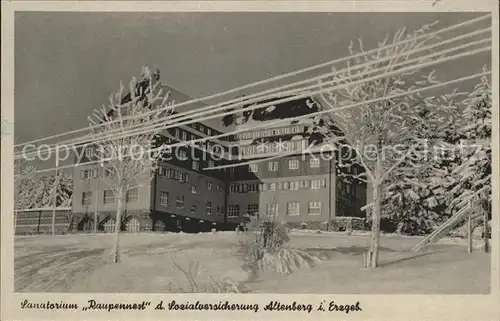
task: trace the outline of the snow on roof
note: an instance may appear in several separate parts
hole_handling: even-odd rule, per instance
[[[193,98],[190,97],[176,89],[168,85],[163,84],[162,87],[165,91],[170,91],[170,101],[174,101],[174,105],[180,103],[192,100]],[[185,105],[181,106],[174,110],[179,113],[190,112],[200,109],[209,105],[201,102],[196,102]],[[227,130],[223,128],[221,118],[214,118],[212,119],[206,120],[199,122],[206,126],[219,131],[224,132]]]

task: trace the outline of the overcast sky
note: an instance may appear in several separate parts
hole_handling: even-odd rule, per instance
[[[199,97],[347,55],[349,41],[361,37],[367,41],[367,48],[404,25],[410,30],[439,19],[438,28],[469,19],[482,14],[445,13],[208,13],[50,13],[16,13],[15,34],[15,139],[17,143],[87,126],[86,118],[92,110],[107,102],[108,95],[118,88],[120,80],[128,81],[131,77],[138,74],[142,65],[160,68],[162,81],[192,97]],[[490,62],[489,55],[478,55],[473,58],[438,67],[438,76],[457,77],[479,72],[482,65]]]

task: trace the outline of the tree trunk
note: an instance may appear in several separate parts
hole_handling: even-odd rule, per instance
[[[486,253],[489,253],[489,238],[488,215],[489,213],[488,208],[488,204],[484,204],[486,205],[483,205],[483,230],[484,251]]]
[[[375,268],[378,266],[379,253],[380,235],[380,227],[381,205],[381,198],[382,194],[381,187],[382,187],[380,183],[374,183],[373,188],[373,204],[372,217],[371,240],[371,245],[370,250],[368,256],[368,267]]]
[[[118,263],[120,260],[119,236],[121,229],[121,218],[122,206],[123,192],[123,188],[121,185],[118,189],[116,197],[117,197],[117,209],[116,216],[115,229],[114,233],[115,233],[114,241],[113,258],[114,263]]]
[[[472,251],[473,242],[472,237],[473,232],[472,225],[472,215],[470,214],[469,213],[467,226],[468,248],[468,253],[471,253]]]

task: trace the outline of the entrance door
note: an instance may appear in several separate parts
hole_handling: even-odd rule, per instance
[[[103,226],[106,233],[111,233],[115,231],[115,220],[111,218],[105,222]]]
[[[139,232],[140,228],[140,224],[138,220],[136,218],[132,218],[127,222],[126,227],[127,232]]]

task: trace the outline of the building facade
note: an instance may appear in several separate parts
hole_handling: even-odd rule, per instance
[[[360,208],[366,204],[366,186],[360,183],[345,183],[339,179],[334,152],[320,153],[312,149],[305,152],[311,145],[310,137],[302,135],[307,129],[305,124],[298,123],[280,127],[246,131],[239,134],[175,149],[164,154],[150,183],[129,190],[124,200],[122,229],[129,232],[144,231],[182,231],[189,232],[208,231],[213,228],[220,229],[233,229],[249,215],[259,215],[275,221],[284,221],[293,226],[320,228],[336,216],[364,216]],[[94,154],[91,147],[87,147],[79,152],[79,166],[74,167],[73,173],[74,189],[72,207],[73,217],[71,231],[92,231],[95,223],[99,231],[114,232],[116,200],[107,180],[105,167],[95,164],[88,164]],[[190,141],[223,133],[220,119],[205,123],[196,123],[163,130],[155,144],[173,144],[184,141]],[[187,96],[170,87],[171,95],[178,102],[189,100]],[[286,151],[287,156],[271,159],[266,158]],[[210,168],[228,164],[234,167],[219,169]],[[191,108],[203,107],[199,105]]]

